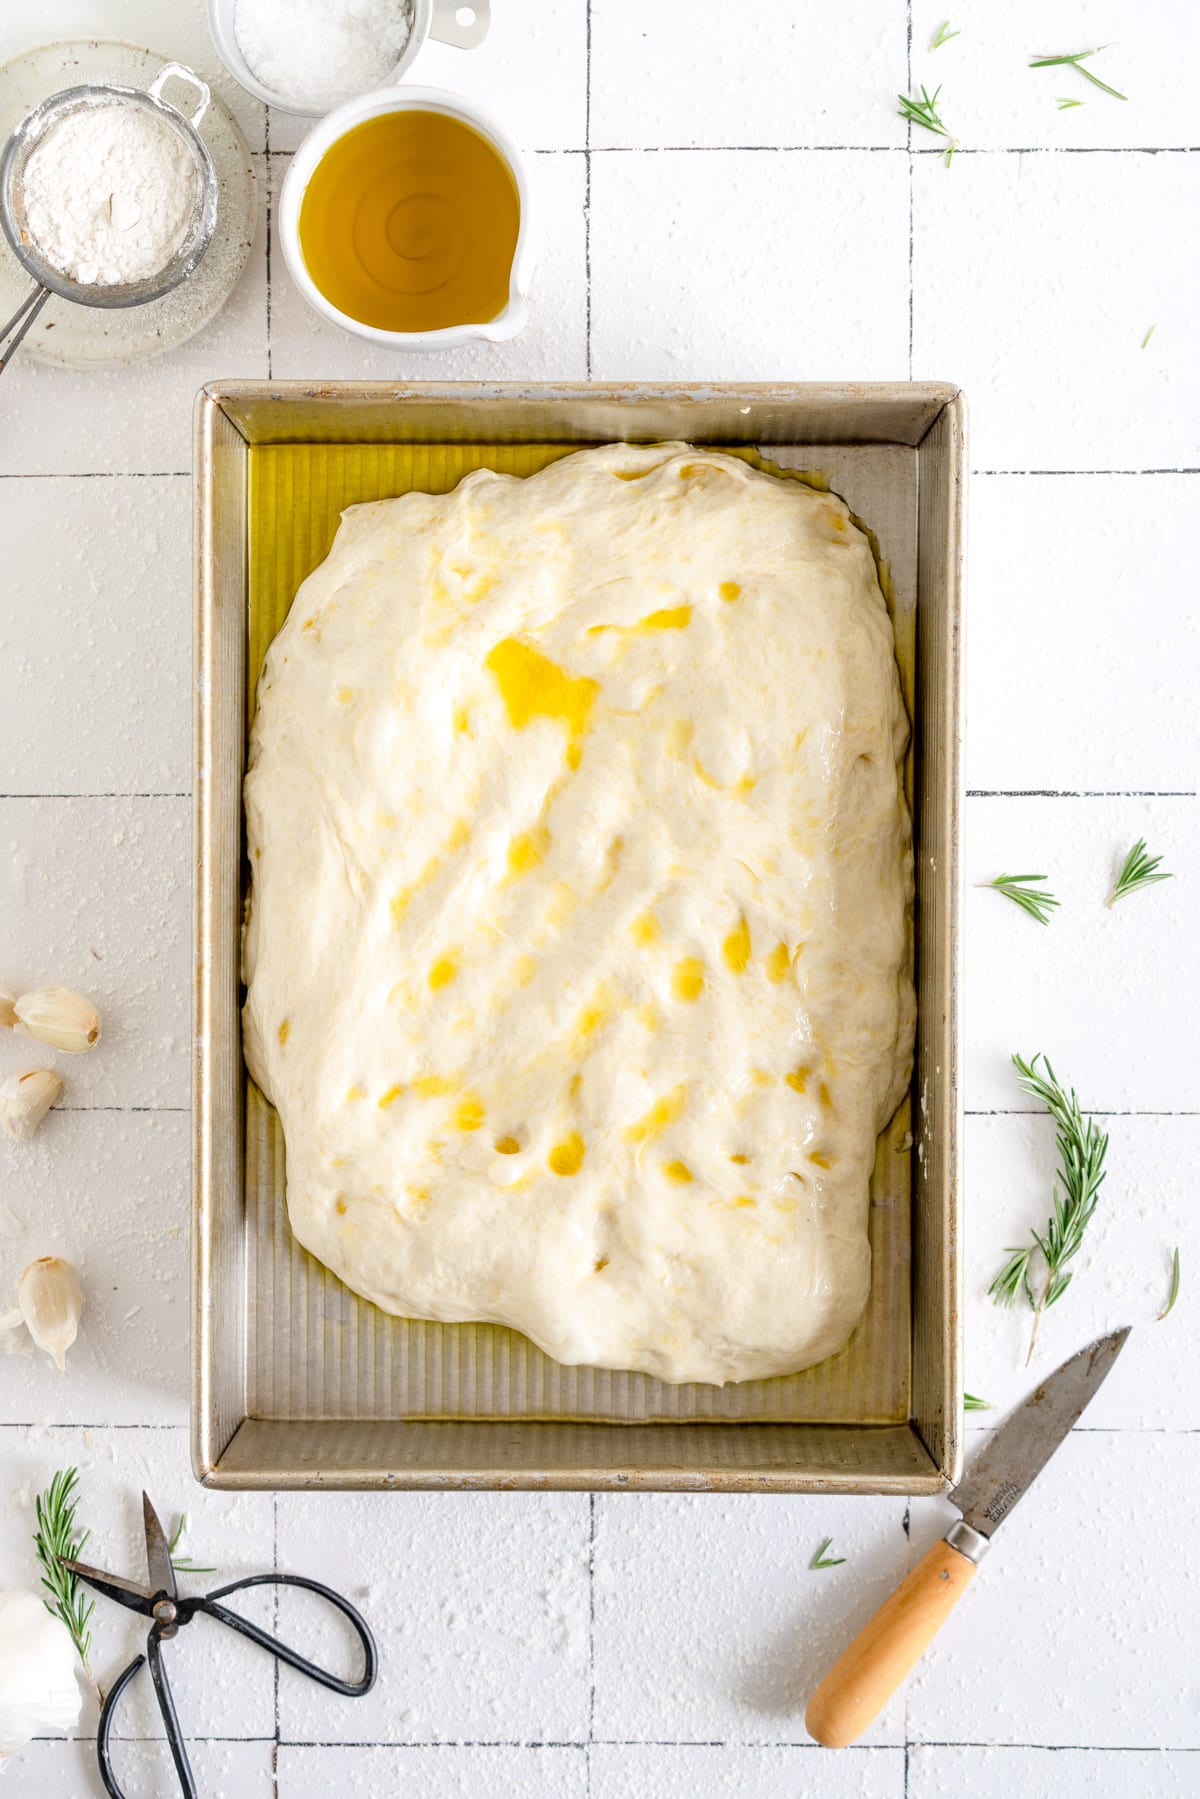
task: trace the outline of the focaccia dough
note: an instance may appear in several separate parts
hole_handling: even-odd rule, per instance
[[[559,1361],[647,1371],[665,1380],[721,1383],[800,1370],[844,1345],[869,1291],[868,1186],[877,1138],[909,1081],[914,1005],[909,975],[910,829],[900,773],[907,730],[889,620],[868,542],[839,498],[687,445],[614,446],[572,454],[527,480],[477,471],[445,497],[417,493],[348,510],[327,560],[305,581],[264,664],[245,792],[253,889],[245,944],[247,1061],[285,1127],[289,1221],[300,1241],[360,1294],[398,1315],[513,1325]]]

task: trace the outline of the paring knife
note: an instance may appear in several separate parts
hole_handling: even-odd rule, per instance
[[[963,1514],[881,1607],[824,1678],[809,1702],[805,1718],[808,1731],[823,1746],[839,1747],[856,1741],[916,1664],[963,1594],[997,1529],[1020,1500],[1068,1434],[1109,1373],[1130,1332],[1124,1328],[1082,1349],[1040,1384],[992,1436],[950,1498]]]

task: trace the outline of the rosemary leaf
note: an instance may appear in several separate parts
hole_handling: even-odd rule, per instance
[[[1178,1246],[1174,1249],[1172,1269],[1172,1276],[1169,1294],[1165,1307],[1158,1315],[1158,1321],[1164,1320],[1170,1313],[1174,1307],[1180,1290],[1181,1268],[1180,1250]]]
[[[937,112],[937,103],[941,88],[936,88],[932,97],[922,85],[919,100],[898,94],[900,116],[908,122],[940,136],[949,137],[950,133]]]
[[[1075,98],[1057,97],[1057,109],[1061,111],[1075,108],[1083,106],[1084,102]]]
[[[1147,347],[1157,328],[1157,324],[1152,324],[1145,334],[1140,346],[1143,350]]]
[[[832,1543],[832,1537],[825,1539],[814,1555],[809,1565],[811,1570],[817,1570],[844,1564],[846,1558],[828,1558],[825,1553],[830,1547]]]
[[[1032,1245],[1007,1250],[1008,1259],[987,1290],[996,1303],[1011,1307],[1022,1292],[1035,1315],[1026,1364],[1032,1359],[1042,1314],[1066,1294],[1074,1273],[1067,1267],[1081,1247],[1086,1229],[1094,1213],[1105,1174],[1104,1164],[1109,1138],[1092,1120],[1083,1118],[1074,1090],[1063,1089],[1046,1057],[1036,1054],[1029,1063],[1015,1054],[1012,1058],[1022,1090],[1043,1102],[1055,1122],[1060,1175],[1052,1194],[1053,1211],[1042,1233],[1031,1229]],[[1041,1256],[1036,1276],[1041,1290],[1035,1289],[1035,1256]]]
[[[1049,890],[1044,888],[1047,877],[1041,874],[1028,874],[1014,875],[1002,874],[986,885],[1001,892],[1024,910],[1040,924],[1048,924],[1052,910],[1061,903]],[[1037,889],[1036,883],[1043,883],[1043,890]]]
[[[1146,854],[1146,844],[1144,839],[1139,839],[1127,855],[1108,903],[1110,908],[1120,899],[1149,885],[1173,878],[1169,872],[1158,872],[1162,860],[1162,856],[1150,857]]]
[[[97,1685],[88,1661],[91,1639],[89,1624],[95,1603],[86,1599],[78,1576],[63,1565],[59,1557],[78,1560],[90,1536],[90,1531],[76,1529],[78,1471],[74,1467],[57,1472],[46,1490],[35,1499],[37,1527],[34,1537],[37,1558],[43,1570],[42,1582],[53,1602],[45,1601],[47,1610],[64,1624],[79,1655],[86,1677],[94,1689]]]
[[[191,1573],[216,1572],[215,1567],[196,1565],[190,1557],[177,1556],[175,1552],[188,1525],[188,1513],[182,1512],[179,1517],[175,1530],[168,1544],[168,1554],[175,1570]]]
[[[1128,97],[1104,82],[1088,69],[1083,66],[1084,61],[1098,53],[1107,46],[1101,46],[1076,53],[1053,56],[1037,56],[1031,60],[1029,67],[1035,69],[1048,67],[1069,66],[1073,67],[1092,84],[1119,100],[1126,101]]]
[[[939,28],[930,45],[930,50],[935,50],[962,33],[960,30],[949,30],[949,23],[947,19]]]
[[[969,1393],[964,1393],[963,1398],[964,1411],[972,1412],[987,1411],[994,1409],[991,1403]]]

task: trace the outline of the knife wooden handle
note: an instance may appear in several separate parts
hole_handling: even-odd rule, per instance
[[[822,1680],[809,1702],[805,1722],[810,1735],[826,1747],[846,1746],[859,1738],[913,1668],[956,1605],[976,1571],[976,1565],[944,1540],[938,1541],[874,1615]]]

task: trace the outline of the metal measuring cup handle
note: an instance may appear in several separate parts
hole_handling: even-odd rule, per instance
[[[470,0],[470,5],[464,5],[462,0],[433,0],[432,13],[429,36],[437,41],[463,49],[472,49],[482,43],[487,36],[490,22],[489,0]],[[459,22],[457,13],[465,10],[473,15],[465,25]]]
[[[158,103],[180,113],[196,129],[209,107],[211,96],[209,85],[189,68],[176,62],[166,63],[145,91]],[[175,77],[198,91],[202,97],[196,110],[189,115],[162,98],[162,89],[170,77]]]

